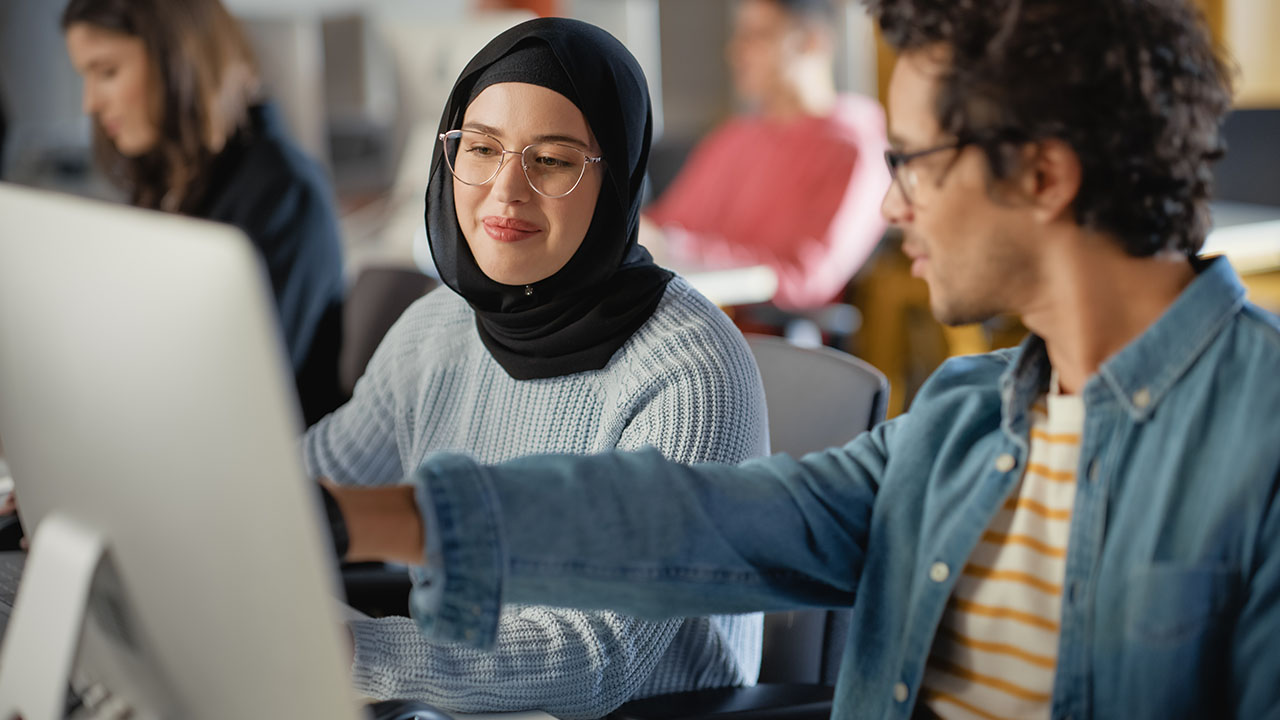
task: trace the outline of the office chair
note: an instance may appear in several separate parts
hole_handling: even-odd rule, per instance
[[[399,267],[367,267],[360,272],[348,293],[344,307],[344,337],[339,363],[339,380],[342,391],[349,397],[357,380],[364,372],[372,355],[386,333],[408,306],[434,288],[439,283],[415,269]],[[341,569],[347,604],[371,616],[408,615],[408,596],[411,586],[407,571],[402,567],[380,563],[347,563]]]
[[[367,267],[360,272],[349,291],[344,306],[344,338],[339,364],[339,380],[343,392],[350,396],[356,381],[364,372],[373,353],[386,333],[408,306],[434,288],[438,282],[414,268],[388,267]]]
[[[852,615],[848,609],[814,610],[766,613],[759,685],[752,687],[720,688],[659,696],[627,702],[610,716],[613,720],[696,720],[716,718],[727,720],[825,720],[830,717],[835,682]],[[766,396],[772,450],[797,456],[845,443],[884,419],[889,389],[886,377],[872,366],[846,353],[826,347],[801,348],[776,337],[750,334],[745,337],[760,370]]]

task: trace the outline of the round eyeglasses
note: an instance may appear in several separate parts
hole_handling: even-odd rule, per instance
[[[884,157],[893,182],[897,183],[908,204],[913,204],[920,184],[919,176],[910,163],[919,158],[936,153],[951,150],[957,150],[969,145],[973,141],[965,140],[959,140],[909,153],[893,150],[885,150]]]
[[[437,136],[443,144],[446,163],[455,178],[466,185],[477,186],[486,184],[494,179],[502,168],[508,155],[519,155],[523,172],[531,187],[541,195],[550,198],[564,197],[576,188],[584,175],[587,165],[601,162],[603,157],[590,156],[577,148],[564,144],[549,142],[530,144],[520,151],[506,150],[497,139],[485,133],[469,130],[453,130]]]

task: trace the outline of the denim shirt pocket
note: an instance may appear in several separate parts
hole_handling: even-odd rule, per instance
[[[1126,619],[1126,631],[1130,641],[1159,645],[1178,645],[1193,639],[1203,631],[1211,618],[1226,608],[1230,600],[1234,571],[1224,566],[1189,566],[1166,564],[1157,564],[1131,575],[1131,601]]]
[[[1230,608],[1235,591],[1235,573],[1228,567],[1216,565],[1197,565],[1156,564],[1130,575],[1124,619],[1125,637],[1118,670],[1123,677],[1122,686],[1127,697],[1142,700],[1131,708],[1134,718],[1210,717],[1225,701],[1227,649],[1230,641]]]

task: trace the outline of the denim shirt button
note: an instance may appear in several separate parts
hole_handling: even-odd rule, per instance
[[[1134,393],[1132,400],[1133,404],[1139,409],[1145,409],[1151,403],[1151,393],[1147,388],[1143,388]]]
[[[944,562],[936,562],[930,567],[929,576],[934,582],[941,583],[946,581],[949,576],[949,568]]]
[[[899,703],[905,702],[909,696],[909,688],[905,683],[899,682],[894,684],[893,693],[894,699]]]
[[[996,470],[1003,473],[1012,470],[1016,464],[1015,458],[1010,453],[1004,453],[999,455],[995,462],[995,466]]]

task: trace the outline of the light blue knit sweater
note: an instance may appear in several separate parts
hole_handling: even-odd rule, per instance
[[[483,348],[470,307],[450,289],[440,288],[408,308],[377,349],[352,401],[315,426],[303,441],[308,472],[345,484],[400,484],[431,451],[462,451],[488,464],[534,453],[586,453],[651,446],[677,462],[736,462],[768,452],[764,394],[754,361],[739,332],[720,310],[677,277],[670,282],[656,311],[601,370],[548,379],[519,381],[511,379]],[[754,683],[760,662],[761,618],[755,615],[647,622],[612,613],[517,606],[504,609],[494,652],[427,642],[410,618],[389,618],[351,623],[355,640],[354,681],[358,691],[372,698],[417,698],[460,713],[540,709],[564,718],[601,717],[629,698],[683,690]]]

